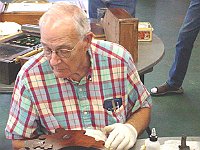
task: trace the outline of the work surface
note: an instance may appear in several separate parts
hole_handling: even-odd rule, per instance
[[[161,150],[165,150],[167,149],[164,149],[162,145],[166,142],[169,142],[167,143],[174,141],[174,142],[178,140],[180,143],[178,145],[181,144],[181,137],[162,137],[158,138],[159,143],[160,141],[161,146]],[[187,137],[186,141],[186,145],[187,145],[191,144],[191,140],[193,142],[197,142],[198,144],[198,148],[196,148],[190,147],[190,150],[200,150],[200,137]],[[141,147],[144,143],[146,139],[141,139],[137,140],[137,141],[135,145],[131,150],[141,150]],[[177,146],[177,150],[179,150],[178,146]],[[172,150],[173,149],[169,149],[167,150]],[[176,146],[175,144],[174,146]]]
[[[135,63],[137,69],[140,75],[141,76],[142,76],[147,73],[152,71],[154,66],[161,60],[164,54],[164,45],[162,41],[157,35],[153,34],[153,38],[152,42],[138,42],[138,62]],[[12,85],[1,84],[0,82],[0,93],[11,93],[13,90],[14,83],[10,84]]]
[[[135,63],[137,69],[139,74],[142,75],[151,71],[152,71],[153,67],[161,60],[164,55],[164,45],[162,41],[157,35],[153,34],[153,38],[152,42],[138,42],[138,59],[139,57],[138,62]]]

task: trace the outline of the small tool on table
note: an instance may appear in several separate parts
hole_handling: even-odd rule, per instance
[[[186,138],[187,138],[184,134],[181,138],[181,145],[179,145],[179,150],[190,150],[190,147],[186,145]]]

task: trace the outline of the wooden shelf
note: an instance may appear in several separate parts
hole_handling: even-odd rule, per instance
[[[4,13],[0,14],[1,22],[7,21],[11,22],[15,22],[22,25],[23,24],[32,24],[37,25],[40,18],[43,14],[45,12],[14,12],[10,13]]]

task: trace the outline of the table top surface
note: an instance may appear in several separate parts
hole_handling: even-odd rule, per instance
[[[181,137],[158,137],[158,141],[159,141],[161,145],[164,144],[165,141],[170,140],[180,140],[181,143]],[[140,150],[141,146],[145,144],[144,143],[146,139],[138,139],[136,142],[136,143],[132,149],[130,150]],[[195,137],[189,136],[191,137],[187,137],[186,142],[187,144],[187,141],[195,141],[200,142],[200,137]],[[178,148],[176,149],[178,150]]]
[[[161,60],[164,54],[164,45],[162,41],[157,35],[153,34],[153,37],[152,42],[138,42],[138,62],[135,63],[137,69],[139,74],[141,75],[145,75],[144,74],[152,71],[154,66]],[[11,85],[1,84],[0,82],[0,93],[12,93],[14,84],[13,82]]]
[[[162,41],[157,35],[153,34],[153,37],[152,42],[138,42],[138,62],[135,63],[137,69],[139,74],[141,75],[146,73],[151,71],[147,71],[153,68],[163,57],[164,55],[164,45]]]

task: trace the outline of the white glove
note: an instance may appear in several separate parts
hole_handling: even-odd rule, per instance
[[[105,142],[107,138],[105,134],[101,131],[99,130],[89,129],[85,129],[86,132],[85,135],[90,136],[94,138],[95,138],[96,141],[100,141],[101,140]]]
[[[136,130],[133,126],[129,124],[127,124],[117,123],[104,127],[105,132],[109,134],[109,135],[106,141],[105,142],[105,147],[108,149],[127,150],[134,146],[135,142],[136,142],[137,136],[138,134]]]

